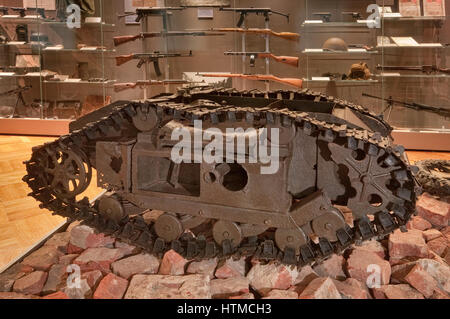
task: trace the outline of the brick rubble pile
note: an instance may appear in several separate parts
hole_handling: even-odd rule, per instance
[[[450,229],[449,225],[450,205],[425,194],[420,199],[417,206],[418,215],[409,222],[406,233],[396,231],[382,242],[370,241],[354,247],[342,256],[335,255],[320,265],[300,268],[281,265],[276,262],[262,263],[251,258],[237,260],[231,259],[221,261],[217,259],[198,261],[185,259],[174,251],[167,252],[161,259],[142,252],[137,248],[102,234],[96,234],[92,228],[74,223],[65,232],[56,234],[39,249],[0,275],[0,299],[42,298],[47,299],[152,299],[157,298],[172,299],[206,299],[210,298],[233,299],[389,299],[450,299]],[[371,286],[378,281],[379,285]]]

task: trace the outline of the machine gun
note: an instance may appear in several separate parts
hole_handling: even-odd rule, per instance
[[[3,15],[8,15],[9,9],[9,7],[1,6],[0,7],[0,13]]]
[[[333,15],[329,12],[316,12],[318,13],[313,13],[314,16],[319,16],[323,22],[330,22],[331,20],[331,16]]]
[[[125,90],[131,89],[135,89],[137,87],[144,88],[148,86],[161,86],[173,84],[177,85],[182,84],[188,84],[189,82],[190,81],[182,80],[163,80],[159,81],[153,80],[144,80],[142,81],[133,82],[127,83],[120,83],[114,84],[114,91],[117,92],[121,92]]]
[[[26,10],[25,8],[17,7],[12,7],[11,9],[16,12],[18,12],[21,18],[24,18],[26,15]]]
[[[137,35],[119,36],[113,38],[115,46],[120,46],[120,45],[140,39],[171,36],[223,36],[225,33],[203,32],[194,32],[174,31],[170,31],[166,32],[153,32],[141,33]]]
[[[362,17],[361,13],[357,12],[342,12],[342,15],[346,15],[350,16],[355,20],[361,20],[362,18]]]
[[[450,118],[450,109],[444,108],[435,107],[423,104],[415,103],[416,102],[410,103],[394,100],[391,96],[387,99],[376,96],[374,96],[369,94],[363,93],[362,96],[367,97],[379,100],[386,101],[391,108],[394,104],[398,104],[409,109],[412,109],[418,111],[424,111],[433,113],[437,114],[446,118]]]
[[[27,8],[27,10],[34,11],[35,11],[37,15],[38,15],[44,19],[46,19],[47,18],[45,12],[45,8],[39,8],[33,7],[31,8]]]
[[[269,35],[281,38],[292,41],[296,41],[300,38],[300,34],[296,33],[288,32],[276,32],[270,29],[248,28],[213,28],[208,30],[209,31],[224,32],[234,32],[243,33],[254,34]]]
[[[24,99],[23,94],[24,92],[29,90],[33,87],[29,86],[25,86],[23,87],[19,87],[15,89],[0,93],[0,97],[15,95],[17,96],[17,98],[11,117],[14,117],[14,115],[19,104],[20,101],[24,107],[25,105],[26,107],[26,103]]]
[[[420,71],[427,74],[438,73],[450,74],[450,68],[440,68],[435,65],[410,66],[387,66],[377,65],[377,69],[380,70],[399,70],[416,71]]]
[[[261,75],[239,74],[218,73],[204,74],[200,73],[197,75],[204,77],[212,77],[235,78],[240,78],[249,80],[260,81],[271,81],[280,83],[298,88],[303,88],[303,80],[295,78],[280,78],[273,75]]]
[[[126,63],[135,59],[140,60],[136,67],[141,68],[143,64],[152,62],[154,65],[155,72],[158,77],[162,75],[159,64],[159,59],[177,57],[192,57],[192,52],[191,50],[188,54],[178,53],[162,53],[158,52],[137,54],[123,55],[116,57],[116,66],[120,66]]]
[[[228,56],[246,56],[250,57],[250,66],[254,68],[256,61],[256,59],[264,59],[269,58],[278,62],[286,64],[291,66],[298,67],[299,63],[299,59],[298,57],[286,56],[277,56],[269,52],[234,52],[228,51],[224,53],[224,54]]]
[[[221,11],[236,12],[240,14],[240,18],[237,24],[238,28],[242,27],[246,18],[248,14],[254,13],[254,14],[258,15],[263,14],[267,22],[269,20],[269,16],[272,14],[280,15],[286,17],[289,24],[290,15],[275,11],[269,8],[227,8],[221,7],[220,10]]]
[[[169,13],[169,11],[178,11],[186,9],[183,7],[139,7],[141,8],[137,8],[135,13],[127,13],[119,15],[117,16],[120,18],[137,15],[136,22],[140,22],[144,17],[151,15],[165,15]]]

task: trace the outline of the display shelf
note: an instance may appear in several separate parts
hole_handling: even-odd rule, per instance
[[[99,53],[117,53],[116,49],[102,49],[104,50],[99,49],[91,50],[74,49],[54,48],[56,49],[46,47],[43,45],[28,43],[2,43],[4,44],[0,44],[0,47],[6,47],[4,46],[13,47],[19,49],[30,49],[41,50],[39,51],[43,53],[52,52],[61,52],[82,53],[92,54]]]
[[[383,45],[381,46],[377,45],[377,49],[385,50],[386,49],[432,49],[440,49],[449,48],[450,46],[445,46],[441,44],[430,43],[430,44],[413,45],[409,46],[388,45]]]
[[[42,49],[41,51],[42,53],[57,52],[61,52],[80,53],[94,54],[109,53],[116,53],[116,50],[114,49],[104,49],[100,50],[98,49],[94,50],[90,50],[72,49]]]
[[[46,25],[63,26],[67,26],[67,22],[46,19],[33,17],[32,18],[10,17],[6,17],[0,16],[0,23],[19,24],[35,24]],[[86,27],[102,27],[113,28],[117,25],[104,22],[81,22],[81,28]]]
[[[69,85],[102,85],[108,88],[108,86],[111,86],[112,89],[113,87],[112,85],[118,81],[114,80],[109,80],[104,82],[100,82],[80,81],[75,82],[65,81],[52,81],[46,80],[42,82],[45,84],[53,84],[64,85],[62,84]]]
[[[332,82],[337,84],[338,85],[343,85],[347,86],[348,85],[363,86],[375,84],[380,82],[377,80],[342,80],[338,79],[334,80],[332,79],[328,80],[322,79],[324,80],[314,79],[303,79],[304,83],[308,84],[319,83],[317,84],[324,83],[328,83]]]
[[[445,79],[450,78],[450,73],[449,75],[445,74],[434,74],[430,75],[426,74],[403,74],[397,75],[377,74],[373,74],[374,77],[378,77],[380,78],[387,79],[394,78],[392,79],[401,78],[414,78],[433,79]]]
[[[365,50],[363,51],[359,50],[355,50],[349,49],[349,51],[318,51],[323,49],[306,49],[302,51],[302,54],[309,56],[326,56],[326,55],[330,56],[360,55],[370,55],[377,54],[380,52],[378,51],[369,51]]]
[[[427,130],[419,130],[403,129],[399,128],[394,130],[392,134],[395,143],[399,145],[403,145],[406,149],[413,150],[445,151],[450,151],[450,130],[435,130],[431,129]]]
[[[367,23],[368,21],[361,20],[361,22],[319,22],[313,23],[306,21],[302,23],[301,28],[306,28],[304,29],[311,28],[367,28]],[[311,21],[315,21],[313,20],[308,20]]]
[[[381,21],[396,22],[405,22],[424,21],[444,21],[446,20],[446,16],[421,16],[419,17],[382,17]]]
[[[5,118],[0,118],[0,134],[10,134],[25,135],[48,136],[60,136],[69,133],[69,123],[73,121],[69,120],[39,119]]]

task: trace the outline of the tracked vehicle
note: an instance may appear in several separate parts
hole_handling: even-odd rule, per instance
[[[227,89],[180,89],[175,95],[162,95],[143,102],[119,101],[71,123],[71,133],[53,142],[33,149],[32,157],[26,164],[28,174],[23,178],[32,190],[31,196],[41,202],[41,206],[59,215],[83,221],[101,231],[139,246],[155,255],[173,249],[188,258],[206,258],[236,255],[253,255],[261,259],[278,259],[287,264],[313,264],[364,240],[383,237],[399,228],[403,229],[414,212],[416,199],[419,189],[414,177],[414,168],[409,165],[402,147],[393,145],[390,135],[392,129],[383,119],[354,104],[310,91],[243,92]],[[279,139],[267,137],[268,146],[276,146],[279,152],[278,170],[270,175],[260,173],[267,163],[237,160],[238,156],[248,159],[251,151],[249,147],[231,152],[233,160],[209,163],[204,160],[176,163],[171,156],[177,141],[172,140],[174,131],[183,127],[196,135],[195,121],[202,121],[201,134],[212,128],[242,128],[225,140],[238,140],[242,131],[250,129],[278,128]],[[92,181],[92,170],[97,170],[97,183],[108,192],[94,203],[80,196]],[[208,144],[204,141],[193,146],[192,151],[204,151]],[[150,223],[143,215],[152,211],[159,212]]]

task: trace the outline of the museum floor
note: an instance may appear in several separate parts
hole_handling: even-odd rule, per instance
[[[22,161],[28,160],[30,156],[32,147],[54,140],[54,138],[42,137],[4,136],[0,136],[0,273],[18,258],[28,251],[54,231],[65,223],[65,219],[57,216],[52,216],[49,211],[40,209],[37,202],[32,198],[26,195],[31,192],[21,178],[25,175],[25,168]],[[91,198],[102,191],[93,185],[87,190],[86,195]]]
[[[39,209],[37,202],[26,195],[30,192],[22,179],[25,174],[25,166],[21,163],[29,158],[32,147],[55,139],[54,138],[42,137],[0,136],[0,273],[46,237],[63,224],[65,220],[57,216],[53,216],[46,210]],[[408,152],[409,157],[412,162],[425,159],[450,159],[450,153]],[[93,185],[86,191],[86,196],[92,198],[102,191]]]

